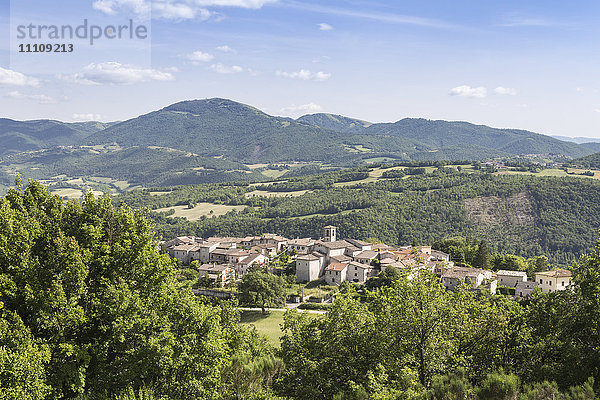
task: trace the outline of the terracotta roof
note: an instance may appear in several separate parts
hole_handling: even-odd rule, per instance
[[[354,261],[353,261],[348,264],[357,267],[355,268],[368,269],[373,269],[373,266],[366,264],[364,264]]]
[[[354,256],[355,258],[368,259],[372,259],[377,257],[378,256],[378,252],[371,250],[365,250],[361,252]]]
[[[502,270],[500,270],[496,272],[496,275],[510,276],[521,277],[525,277],[527,276],[526,272],[520,271]]]
[[[198,269],[200,273],[204,272],[211,273],[219,273],[230,267],[229,265],[221,264],[202,264]]]
[[[342,271],[348,267],[348,264],[346,263],[341,263],[338,262],[334,263],[328,264],[330,265],[326,267],[326,270],[337,271]]]
[[[456,278],[475,277],[479,275],[484,273],[484,271],[480,269],[464,267],[452,267],[447,270],[442,276],[442,278]]]
[[[334,256],[330,258],[334,260],[337,262],[348,262],[352,260],[351,258],[345,255],[341,255],[337,256]]]
[[[300,239],[296,239],[290,240],[288,241],[288,245],[305,246],[309,246],[314,244],[315,242],[315,240],[310,238],[298,238]]]
[[[252,254],[240,261],[238,264],[243,265],[249,265],[253,263],[256,259],[262,256],[263,257],[265,257],[261,254],[257,254],[259,253],[255,254]]]
[[[174,246],[174,247],[170,248],[173,250],[182,251],[190,251],[198,247],[198,245],[197,244],[189,243],[191,244],[185,243]]]
[[[570,277],[572,276],[571,271],[562,269],[557,269],[559,270],[554,270],[542,272],[535,272],[536,276],[539,275],[555,278],[564,277]]]
[[[311,261],[319,260],[319,258],[312,254],[305,254],[307,255],[302,255],[297,257],[296,259],[298,260]]]
[[[340,240],[331,242],[321,241],[319,244],[329,249],[338,249],[345,248],[350,246],[352,245],[344,240]]]

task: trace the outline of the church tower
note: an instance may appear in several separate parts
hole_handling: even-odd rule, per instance
[[[337,240],[336,238],[337,234],[337,227],[333,226],[325,226],[324,229],[323,241],[329,242],[333,242]]]

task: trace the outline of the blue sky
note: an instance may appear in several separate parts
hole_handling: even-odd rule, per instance
[[[5,2],[0,5],[0,105],[3,117],[19,119],[48,118],[67,120],[99,119],[109,121],[131,118],[181,100],[223,97],[250,104],[272,114],[296,117],[306,113],[331,112],[377,122],[394,121],[407,117],[469,121],[499,127],[522,128],[553,135],[600,137],[600,1],[396,1],[206,0],[146,0],[67,0],[50,2],[42,0],[14,0],[10,11]],[[17,54],[15,36],[17,24],[80,24],[84,17],[99,25],[119,24],[131,18],[152,30],[149,40],[100,41],[93,46],[77,42],[73,54]]]

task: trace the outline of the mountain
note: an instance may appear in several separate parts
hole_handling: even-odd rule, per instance
[[[352,133],[362,133],[367,128],[373,124],[373,123],[361,120],[338,115],[323,113],[319,113],[315,114],[310,114],[302,116],[296,121],[305,123],[322,128],[343,132]]]
[[[600,170],[600,152],[598,152],[578,159],[572,160],[571,165],[578,166],[583,167],[581,168]]]
[[[266,180],[264,176],[242,164],[230,161],[208,157],[204,157],[182,151],[164,148],[134,146],[126,148],[107,146],[103,148],[98,147],[64,147],[6,155],[0,158],[0,185],[8,186],[13,185],[17,174],[29,178],[44,180],[51,186],[59,184],[63,187],[96,187],[102,189],[108,187],[114,191],[120,191],[120,182],[129,186],[162,186],[237,181],[257,181]]]
[[[591,150],[595,152],[600,152],[600,143],[598,142],[590,142],[586,143],[582,143],[581,146]]]
[[[571,142],[579,144],[594,143],[600,143],[600,138],[580,137],[572,137],[562,136],[552,135],[551,137],[564,141]]]
[[[225,99],[211,99],[207,100],[184,101],[115,125],[92,135],[86,139],[85,144],[94,145],[111,143],[115,142],[124,147],[137,145],[169,147],[193,152],[204,156],[215,157],[223,156],[232,160],[248,162],[292,160],[305,161],[323,160],[340,150],[340,145],[346,135],[335,131],[322,129],[286,118],[270,116],[255,108]]]
[[[122,146],[163,146],[196,153],[205,156],[222,156],[233,161],[248,162],[318,161],[330,164],[347,165],[379,157],[387,157],[395,159],[435,159],[446,158],[446,153],[459,158],[478,159],[491,157],[538,153],[551,153],[574,157],[579,157],[592,153],[589,149],[573,143],[564,142],[551,137],[526,131],[513,129],[498,129],[462,122],[435,121],[422,119],[404,119],[394,123],[373,124],[363,121],[336,115],[325,114],[307,115],[295,120],[287,118],[271,116],[253,107],[224,99],[215,99],[184,101],[109,127],[92,135],[83,142],[88,145],[116,143]]]
[[[444,153],[446,149],[454,147],[460,149],[466,146],[472,147],[476,154],[482,154],[481,149],[486,149],[490,156],[526,154],[542,154],[546,153],[566,155],[575,157],[589,154],[591,151],[576,144],[562,141],[548,136],[522,130],[512,129],[500,129],[458,121],[452,122],[447,121],[407,118],[394,123],[383,123],[371,124],[363,121],[327,114],[315,114],[300,117],[299,120],[319,126],[323,126],[349,133],[354,132],[372,136],[388,136],[421,142],[434,150]]]
[[[0,150],[0,155],[36,150],[57,146],[66,146],[76,144],[90,135],[106,128],[111,125],[98,122],[67,123],[51,120],[43,120],[17,121],[9,119],[0,119]]]

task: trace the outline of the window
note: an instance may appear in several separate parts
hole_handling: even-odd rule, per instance
[[[540,284],[544,283],[543,282],[541,278],[540,280]]]
[[[565,286],[565,282],[563,279],[562,284],[563,288]]]

